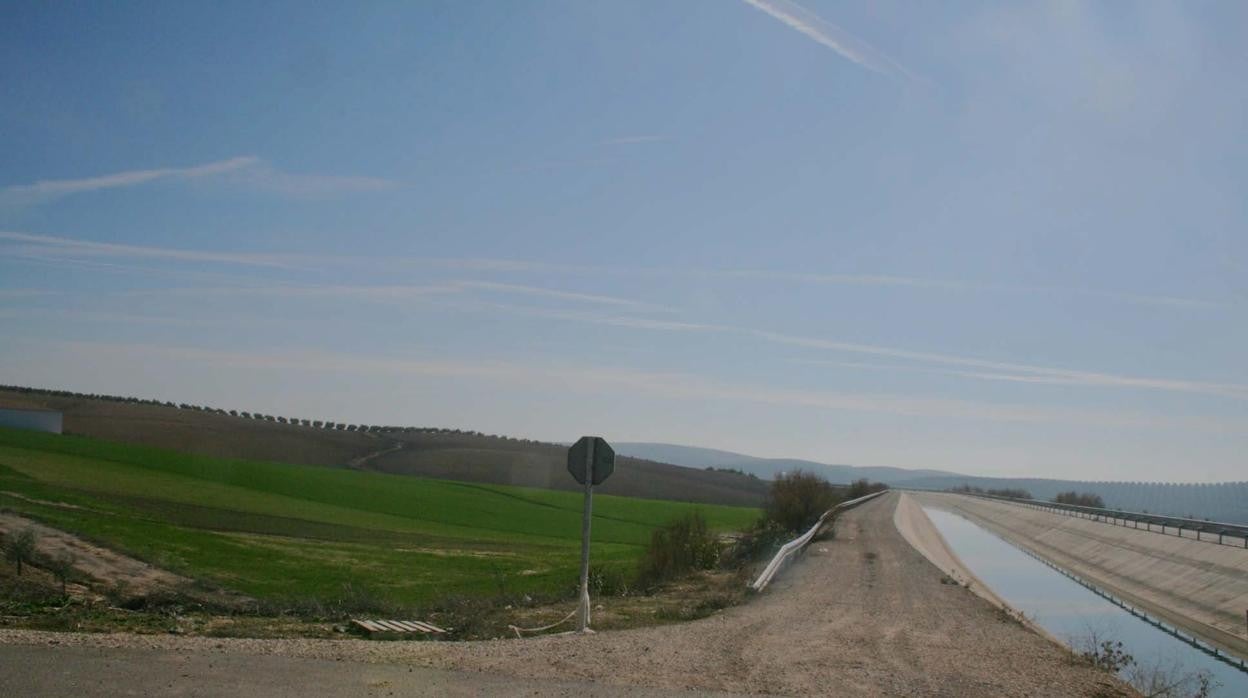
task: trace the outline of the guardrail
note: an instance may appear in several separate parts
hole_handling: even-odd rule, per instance
[[[832,520],[837,513],[857,506],[862,503],[886,493],[888,489],[838,504],[824,513],[810,529],[800,536],[782,546],[750,587],[756,591],[762,591],[771,581],[788,559],[804,548],[827,523]]]
[[[1167,528],[1175,529],[1178,536],[1201,541],[1229,545],[1225,540],[1226,536],[1241,539],[1243,547],[1248,548],[1248,526],[1244,525],[1168,516],[1114,509],[1091,507],[1029,499],[1017,499],[982,493],[964,492],[953,493],[1027,506],[1037,509],[1056,512],[1127,527],[1128,523],[1137,530],[1140,523],[1146,524],[1146,530],[1167,535]],[[1183,536],[1184,531],[1194,532],[1196,536]],[[1201,537],[1217,535],[1217,541]],[[1161,526],[1161,531],[1156,531],[1153,526]]]

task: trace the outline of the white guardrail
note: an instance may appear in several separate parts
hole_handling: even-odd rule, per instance
[[[817,534],[837,513],[854,507],[888,492],[884,490],[838,504],[823,514],[817,522],[806,532],[797,538],[783,545],[756,580],[750,585],[756,591],[762,591],[790,558],[803,549]]]

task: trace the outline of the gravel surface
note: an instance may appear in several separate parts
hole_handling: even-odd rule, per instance
[[[698,622],[585,636],[565,635],[532,639],[463,643],[221,639],[160,636],[129,636],[0,631],[0,656],[7,667],[31,654],[63,660],[59,676],[81,677],[76,693],[92,695],[87,679],[92,668],[81,663],[111,653],[123,665],[141,662],[143,675],[175,684],[188,679],[170,658],[179,656],[214,657],[230,662],[236,675],[266,677],[276,672],[311,694],[352,693],[333,684],[316,684],[318,672],[297,667],[320,667],[346,681],[383,663],[399,674],[394,695],[420,694],[422,678],[403,684],[401,671],[415,667],[462,672],[463,685],[510,676],[520,680],[477,686],[482,692],[585,690],[610,692],[643,687],[647,692],[698,691],[789,694],[987,696],[1105,696],[1134,695],[1110,675],[1070,661],[1067,651],[1005,616],[991,604],[961,586],[941,582],[945,575],[909,545],[892,522],[899,496],[891,493],[840,516],[833,539],[813,542],[803,559],[782,574],[760,598]],[[0,688],[34,687],[21,676],[3,676]],[[247,694],[237,682],[230,694]],[[292,665],[294,659],[318,661]]]

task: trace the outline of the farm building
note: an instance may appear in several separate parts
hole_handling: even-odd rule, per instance
[[[54,410],[42,409],[12,408],[0,407],[0,427],[16,428],[58,434],[62,433],[62,412]]]

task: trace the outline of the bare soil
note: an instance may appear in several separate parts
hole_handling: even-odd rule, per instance
[[[88,583],[73,585],[70,591],[79,596],[99,598],[98,590],[115,590],[119,596],[135,598],[160,594],[175,595],[206,601],[222,607],[240,606],[249,601],[248,597],[229,592],[199,589],[193,580],[90,542],[74,535],[33,521],[12,513],[0,511],[0,534],[7,538],[25,529],[32,529],[37,537],[36,550],[37,566],[28,566],[33,576],[50,577],[46,571],[37,569],[43,561],[53,560],[63,555],[72,556],[73,563],[70,578]]]

